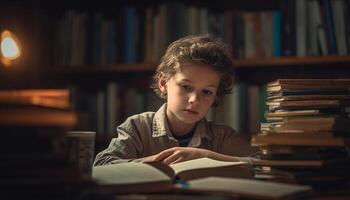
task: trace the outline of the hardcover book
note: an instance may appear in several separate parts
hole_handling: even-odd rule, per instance
[[[145,193],[170,191],[173,187],[174,179],[189,180],[211,176],[231,177],[248,178],[253,178],[252,170],[249,164],[245,162],[228,162],[215,160],[207,158],[200,158],[170,165],[166,165],[160,162],[152,162],[146,163],[132,162],[99,166],[94,167],[92,177],[104,190],[116,193],[132,193],[138,192]]]

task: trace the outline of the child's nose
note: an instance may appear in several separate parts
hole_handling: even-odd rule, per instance
[[[189,103],[193,104],[194,103],[199,103],[200,99],[200,95],[198,95],[198,94],[194,92],[195,93],[191,93],[189,99]]]

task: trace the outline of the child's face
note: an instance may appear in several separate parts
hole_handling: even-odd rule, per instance
[[[180,72],[177,73],[167,81],[163,80],[160,81],[160,88],[162,91],[167,93],[167,116],[169,121],[182,124],[184,123],[188,125],[194,124],[205,117],[215,99],[220,79],[219,73],[214,70],[209,66],[204,64],[184,64]]]

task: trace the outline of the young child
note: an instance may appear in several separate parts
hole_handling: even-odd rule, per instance
[[[224,95],[231,92],[233,80],[233,68],[229,53],[222,43],[210,36],[187,36],[170,44],[155,73],[151,87],[162,98],[166,99],[166,103],[156,112],[147,112],[129,117],[124,123],[117,127],[117,137],[112,139],[108,148],[98,154],[94,162],[94,166],[132,161],[137,162],[160,161],[166,164],[171,164],[198,158],[207,157],[214,159],[228,161],[238,161],[243,160],[250,161],[249,157],[242,158],[237,156],[247,156],[254,152],[247,141],[238,136],[233,129],[227,126],[207,122],[205,118],[211,106],[218,104]]]

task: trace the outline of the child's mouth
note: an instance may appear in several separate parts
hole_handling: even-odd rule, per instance
[[[185,109],[184,111],[191,114],[195,114],[196,115],[200,113],[197,112],[189,109]]]

